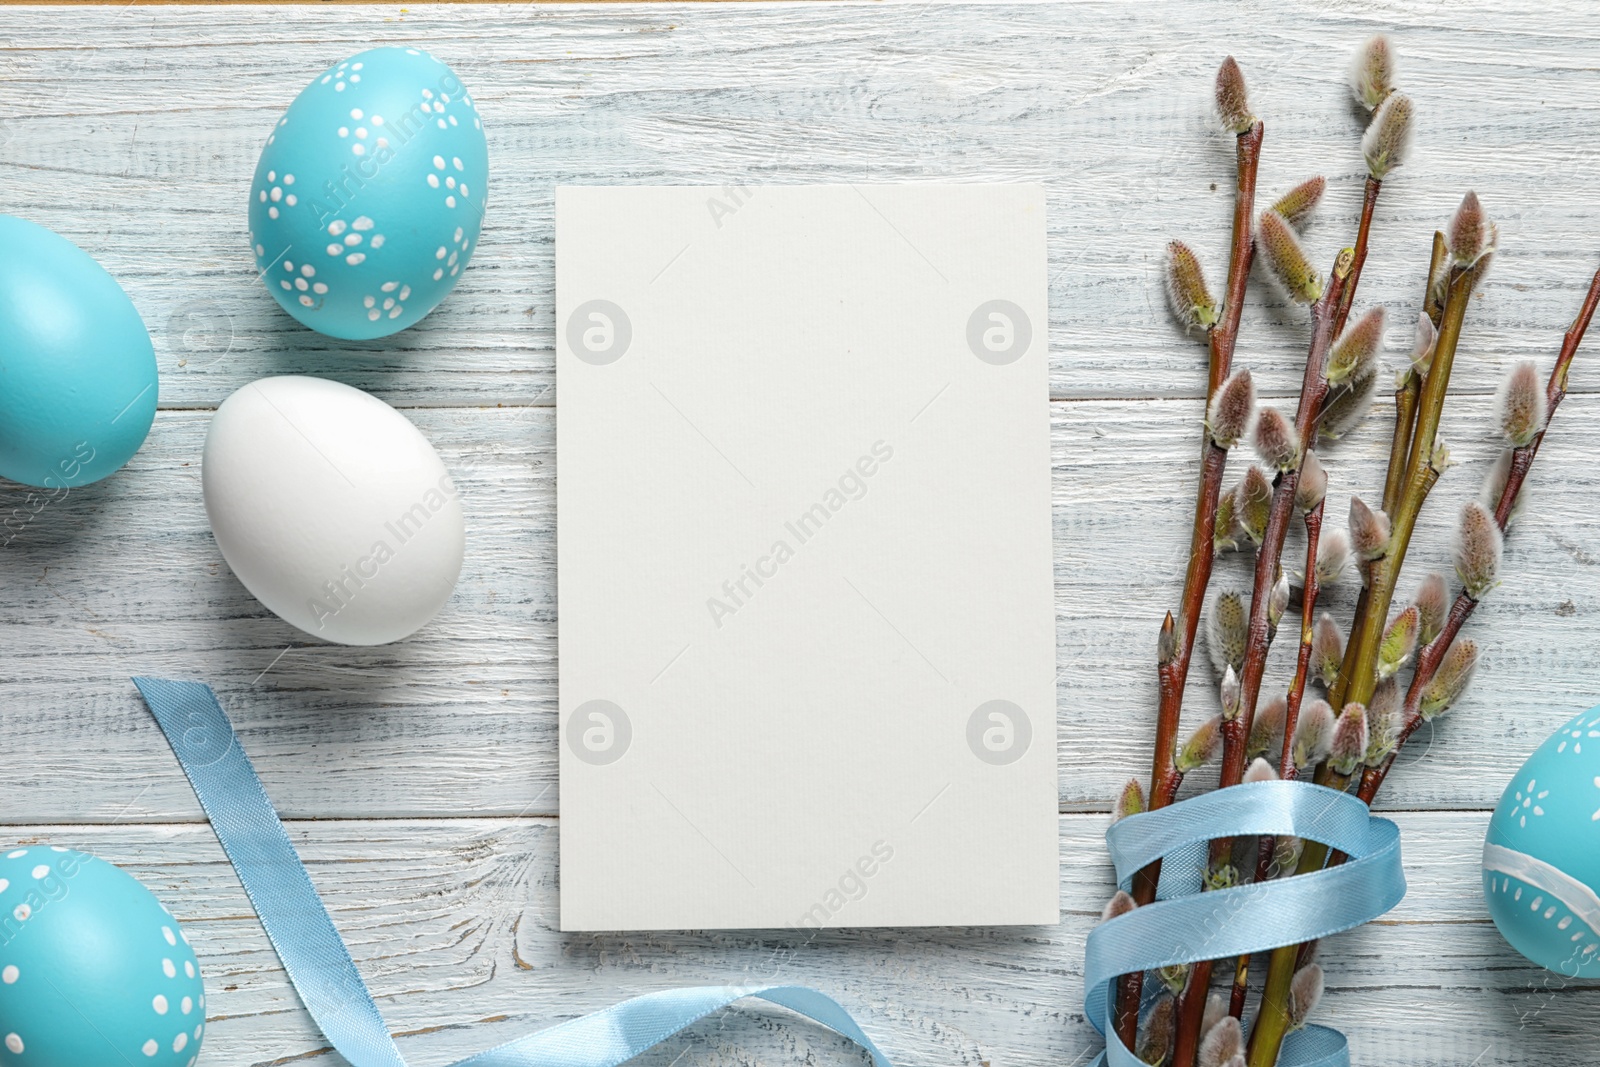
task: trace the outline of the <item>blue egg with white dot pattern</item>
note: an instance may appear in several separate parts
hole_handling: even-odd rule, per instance
[[[470,92],[447,65],[417,48],[381,47],[350,56],[316,78],[296,98],[267,139],[249,192],[250,241],[259,275],[279,304],[303,325],[336,338],[356,340],[387,336],[413,325],[434,309],[455,285],[477,246],[486,202],[489,157],[481,120]]]
[[[191,1067],[197,1059],[205,1027],[205,996],[196,957],[177,921],[141,883],[118,867],[79,851],[37,845],[0,851],[0,1067]]]

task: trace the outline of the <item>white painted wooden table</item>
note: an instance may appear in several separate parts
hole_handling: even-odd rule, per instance
[[[162,373],[161,411],[147,445],[124,472],[44,510],[0,559],[0,837],[87,847],[137,873],[183,917],[206,970],[211,1017],[203,1063],[338,1062],[300,1007],[174,762],[127,680],[135,672],[207,678],[218,688],[411,1063],[426,1067],[639,991],[777,977],[835,991],[900,1064],[1079,1064],[1099,1045],[1081,1013],[1081,943],[1109,889],[1100,835],[1117,784],[1149,768],[1155,623],[1178,596],[1203,356],[1163,315],[1156,267],[1167,236],[1190,237],[1220,277],[1232,158],[1205,120],[1211,71],[1227,51],[1242,59],[1267,127],[1263,193],[1320,170],[1334,182],[1328,212],[1309,237],[1320,262],[1350,238],[1359,197],[1358,125],[1339,83],[1349,49],[1374,28],[1392,31],[1423,118],[1415,162],[1386,186],[1362,299],[1414,315],[1429,233],[1470,185],[1501,220],[1504,251],[1470,317],[1448,431],[1462,465],[1437,490],[1414,558],[1442,562],[1447,522],[1493,455],[1483,424],[1494,382],[1513,359],[1549,360],[1600,252],[1596,171],[1600,21],[1587,1],[1184,5],[570,6],[0,9],[0,209],[53,227],[96,255],[125,285],[153,332]],[[937,180],[1043,180],[1050,188],[1063,920],[1057,928],[835,932],[803,944],[783,932],[579,935],[557,933],[552,328],[554,184]],[[1385,921],[1327,944],[1329,992],[1321,1018],[1350,1032],[1358,1063],[1599,1063],[1600,983],[1563,981],[1522,961],[1499,940],[1481,903],[1476,859],[1488,811],[1520,759],[1554,726],[1600,697],[1599,348],[1590,347],[1532,481],[1540,503],[1510,544],[1507,579],[1471,625],[1489,651],[1475,694],[1406,757],[1381,801],[1403,826],[1411,895]],[[481,251],[457,292],[423,324],[385,343],[343,344],[299,329],[258,287],[245,241],[244,198],[258,148],[281,108],[324,65],[375,41],[423,44],[456,67],[481,103],[496,168]],[[224,565],[203,520],[197,465],[210,410],[245,381],[286,371],[326,375],[372,391],[408,412],[454,469],[469,515],[469,559],[455,599],[432,625],[402,645],[366,650],[312,644],[253,601]],[[646,1063],[858,1063],[845,1043],[785,1017],[736,1010],[644,1057]],[[1270,395],[1292,392],[1308,330],[1299,316],[1253,291],[1239,356]],[[1384,409],[1334,460],[1335,496],[1374,489],[1387,431]],[[23,504],[20,490],[2,486],[0,514]]]

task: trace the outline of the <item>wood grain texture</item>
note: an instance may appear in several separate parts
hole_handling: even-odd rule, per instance
[[[1063,920],[1058,927],[569,935],[557,932],[556,826],[545,819],[291,822],[288,829],[411,1065],[431,1067],[630,995],[688,984],[790,981],[822,987],[845,1003],[897,1064],[1085,1064],[1101,1043],[1082,1016],[1081,944],[1110,888],[1099,814],[1061,818]],[[1564,981],[1521,960],[1502,942],[1482,911],[1476,851],[1487,819],[1482,813],[1410,813],[1400,816],[1411,892],[1384,920],[1330,941],[1321,957],[1329,973],[1323,1020],[1348,1032],[1360,1063],[1413,1067],[1476,1063],[1548,1065],[1552,1048],[1571,1051],[1558,1062],[1584,1063],[1600,1003],[1600,984]],[[183,825],[16,828],[25,838],[87,849],[131,870],[174,908],[198,954],[207,983],[208,1026],[202,1063],[340,1062],[309,1023],[208,827]],[[866,1063],[846,1042],[795,1018],[753,1008],[723,1013],[635,1062],[649,1066]]]
[[[1220,285],[1231,201],[1232,153],[1208,120],[1210,78],[1222,53],[1239,55],[1268,130],[1260,183],[1263,198],[1317,172],[1332,179],[1326,212],[1307,239],[1320,264],[1352,239],[1360,198],[1359,123],[1342,83],[1348,50],[1377,27],[1391,29],[1422,118],[1414,162],[1385,184],[1362,300],[1408,312],[1419,301],[1431,235],[1471,186],[1501,221],[1504,250],[1484,291],[1460,385],[1488,391],[1509,360],[1546,353],[1600,254],[1600,214],[1587,179],[1596,162],[1600,72],[1591,61],[1598,29],[1577,0],[1512,12],[1486,2],[1455,6],[1447,17],[1426,3],[1193,4],[1181,17],[1162,4],[647,6],[303,9],[221,8],[8,9],[0,17],[4,64],[0,210],[25,215],[80,242],[124,282],[157,338],[164,406],[212,406],[248,379],[284,370],[329,374],[409,406],[553,401],[553,190],[556,183],[811,183],[825,181],[1043,181],[1049,189],[1053,378],[1055,396],[1193,396],[1204,386],[1201,347],[1181,343],[1163,312],[1157,265],[1167,237],[1191,239]],[[479,100],[494,162],[489,216],[474,264],[449,302],[417,327],[386,342],[342,343],[305,332],[261,292],[245,240],[245,199],[257,154],[277,115],[313,76],[345,54],[381,41],[424,44],[454,66]],[[1308,331],[1303,317],[1260,286],[1246,311],[1241,350],[1270,392],[1292,391]]]
[[[1514,359],[1549,361],[1600,251],[1600,211],[1593,197],[1600,27],[1583,2],[1453,5],[1363,0],[1311,9],[1243,0],[1232,3],[768,5],[0,8],[0,209],[50,225],[93,252],[125,285],[153,331],[162,373],[162,409],[149,442],[124,472],[31,516],[25,492],[0,484],[0,515],[27,518],[0,557],[0,816],[5,836],[87,847],[139,873],[188,923],[211,984],[207,1063],[336,1062],[296,1002],[170,755],[126,679],[135,672],[206,678],[217,687],[374,989],[413,1063],[426,1067],[648,988],[782,976],[837,991],[900,1064],[1082,1064],[1099,1044],[1080,1011],[1082,939],[1110,886],[1099,836],[1115,789],[1148,768],[1155,623],[1179,595],[1204,349],[1176,333],[1163,309],[1156,264],[1167,236],[1190,238],[1220,282],[1232,162],[1206,120],[1209,76],[1223,53],[1240,57],[1267,125],[1263,195],[1320,170],[1333,182],[1328,209],[1307,240],[1322,261],[1350,238],[1359,200],[1358,122],[1340,86],[1347,50],[1375,28],[1392,31],[1423,118],[1414,161],[1385,187],[1361,304],[1388,304],[1396,346],[1418,301],[1429,233],[1472,186],[1501,221],[1504,253],[1469,316],[1446,433],[1458,458],[1420,524],[1413,565],[1448,565],[1448,528],[1492,457],[1488,392]],[[1040,180],[1048,186],[1064,922],[1057,928],[782,934],[562,935],[556,932],[553,263],[554,184]],[[1487,809],[1526,752],[1600,691],[1599,377],[1586,350],[1531,484],[1539,502],[1511,539],[1505,581],[1470,624],[1488,654],[1473,695],[1409,751],[1381,800],[1403,823],[1411,895],[1388,919],[1332,942],[1326,1020],[1350,1032],[1359,1063],[1426,1064],[1593,1062],[1600,984],[1561,982],[1515,957],[1486,921],[1475,868]],[[295,93],[323,66],[372,42],[419,42],[457,67],[484,110],[496,172],[481,252],[456,293],[421,325],[387,342],[347,345],[301,330],[258,288],[244,239],[244,194],[264,133]],[[451,605],[414,639],[376,650],[315,645],[265,611],[227,571],[205,525],[197,464],[211,408],[254,377],[297,371],[335,377],[399,405],[436,444],[462,487],[469,525],[468,565]],[[738,1010],[645,1058],[648,1064],[857,1063],[859,1056],[810,1026]],[[1307,335],[1305,321],[1259,284],[1252,290],[1239,355],[1270,396],[1292,392]],[[1386,432],[1384,407],[1331,457],[1333,522],[1351,490],[1375,497]],[[1196,666],[1190,718],[1210,713],[1210,671]],[[1246,584],[1245,558],[1229,557],[1217,584]],[[1287,660],[1275,654],[1267,685],[1283,684]]]

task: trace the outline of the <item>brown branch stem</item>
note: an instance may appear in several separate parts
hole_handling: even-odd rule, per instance
[[[1302,515],[1306,534],[1305,576],[1302,594],[1301,629],[1295,674],[1287,693],[1279,776],[1284,780],[1294,780],[1298,773],[1292,757],[1293,738],[1308,678],[1313,641],[1315,613],[1320,588],[1316,569],[1325,504],[1324,499]],[[1229,1009],[1234,1018],[1241,1019],[1248,991],[1250,956],[1240,956],[1237,962]],[[1271,835],[1259,839],[1257,861],[1253,881],[1259,883],[1273,878],[1277,839]]]
[[[1565,333],[1557,361],[1549,377],[1546,391],[1547,411],[1545,427],[1529,444],[1513,450],[1507,478],[1495,506],[1494,517],[1502,532],[1506,530],[1517,499],[1548,429],[1549,422],[1564,399],[1571,363],[1600,303],[1600,270],[1596,271],[1575,321]],[[1455,601],[1440,633],[1419,654],[1404,704],[1405,714],[1396,752],[1423,722],[1420,712],[1421,694],[1433,678],[1459,633],[1479,602],[1462,591]],[[1370,805],[1391,769],[1395,758],[1392,754],[1380,767],[1367,769],[1363,774],[1357,796]]]
[[[1547,416],[1545,429],[1528,445],[1514,451],[1511,469],[1494,512],[1502,531],[1547,429],[1549,420],[1565,395],[1570,365],[1600,302],[1600,271],[1596,272],[1573,324],[1568,329],[1547,386]],[[1420,655],[1405,701],[1406,713],[1395,751],[1377,768],[1364,769],[1356,795],[1369,807],[1393,766],[1397,754],[1423,721],[1418,709],[1422,691],[1435,674],[1449,648],[1478,603],[1464,593],[1457,598],[1442,630]],[[1303,946],[1286,946],[1272,952],[1259,1015],[1249,1041],[1248,1067],[1273,1067],[1287,1028],[1287,994]],[[1440,370],[1440,357],[1444,355],[1443,378],[1437,384],[1437,401],[1441,403],[1464,312],[1465,297],[1470,296],[1472,268],[1452,273],[1430,379]],[[1302,870],[1319,870],[1329,855],[1327,845],[1308,841],[1300,866]],[[1425,386],[1418,434],[1429,428],[1427,405],[1435,400]],[[1387,575],[1391,594],[1405,547]],[[1438,413],[1432,412],[1431,431],[1436,434]],[[1420,510],[1421,499],[1405,502]],[[1411,453],[1413,460],[1420,454],[1414,441]],[[1433,448],[1431,439],[1422,455],[1427,456]],[[1446,348],[1446,330],[1451,334]],[[1370,686],[1361,698],[1370,696]]]
[[[1350,279],[1340,300],[1334,320],[1333,333],[1336,338],[1343,330],[1349,315],[1367,255],[1369,237],[1375,209],[1382,182],[1369,174],[1365,182],[1363,202],[1350,272]]]
[[[1152,810],[1172,803],[1180,778],[1173,763],[1183,699],[1199,622],[1215,559],[1213,536],[1227,453],[1215,445],[1208,430],[1203,432],[1202,458],[1189,556],[1179,616],[1176,622],[1169,613],[1163,624],[1163,640],[1174,639],[1175,653],[1158,667],[1158,710],[1148,806]],[[1264,127],[1260,120],[1236,137],[1236,190],[1223,318],[1209,332],[1207,405],[1229,375],[1255,250],[1253,230],[1255,192]],[[1136,1042],[1143,974],[1124,975],[1118,980],[1114,1018],[1115,1034],[1131,1049]],[[1133,897],[1140,906],[1155,900],[1161,866],[1157,861],[1138,872],[1133,881]]]
[[[1301,469],[1307,449],[1302,446],[1300,462],[1277,476],[1265,534],[1257,549],[1248,628],[1247,651],[1240,676],[1240,704],[1237,715],[1222,722],[1222,755],[1218,789],[1239,784],[1242,778],[1246,745],[1270,645],[1269,596],[1281,572],[1281,555],[1293,509]],[[1294,425],[1300,442],[1310,442],[1327,392],[1326,374],[1328,354],[1332,344],[1334,315],[1348,281],[1353,252],[1349,248],[1341,250],[1322,296],[1312,306],[1313,331]],[[1198,961],[1192,966],[1190,982],[1181,999],[1172,1067],[1192,1067],[1200,1039],[1199,1033],[1214,961]],[[1209,869],[1215,872],[1231,854],[1232,839],[1221,838],[1211,841]]]

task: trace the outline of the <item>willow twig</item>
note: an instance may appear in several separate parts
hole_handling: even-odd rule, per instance
[[[1248,649],[1240,677],[1239,712],[1222,723],[1223,745],[1218,789],[1238,784],[1243,777],[1245,749],[1270,645],[1269,596],[1281,573],[1281,555],[1295,501],[1301,468],[1307,451],[1302,444],[1299,464],[1278,473],[1267,526],[1256,556],[1248,633]],[[1310,442],[1327,392],[1326,365],[1333,338],[1334,315],[1348,281],[1353,250],[1341,250],[1323,293],[1312,308],[1313,333],[1294,423],[1299,441]],[[1193,964],[1189,985],[1182,997],[1172,1067],[1186,1067],[1193,1062],[1201,1035],[1199,1031],[1214,961],[1200,961]],[[1219,868],[1231,852],[1232,839],[1220,838],[1211,841],[1209,874]]]
[[[1302,594],[1302,619],[1295,674],[1286,695],[1280,777],[1284,780],[1294,780],[1298,773],[1292,754],[1293,739],[1308,677],[1313,641],[1315,610],[1320,594],[1317,564],[1325,501],[1320,500],[1302,516],[1306,533],[1306,551],[1305,576]],[[1244,955],[1238,958],[1229,1009],[1234,1018],[1241,1018],[1247,996],[1250,956]],[[1254,881],[1260,883],[1272,878],[1277,838],[1263,835],[1259,842]]]
[[[1162,644],[1173,643],[1173,650],[1158,667],[1159,701],[1148,807],[1153,810],[1172,803],[1181,777],[1172,764],[1187,677],[1215,555],[1213,537],[1227,454],[1203,429],[1201,466],[1183,596],[1177,621],[1169,612],[1162,626]],[[1254,200],[1264,125],[1258,120],[1236,136],[1236,190],[1229,264],[1222,319],[1208,331],[1208,406],[1230,373],[1255,247],[1253,232]],[[1129,1048],[1136,1042],[1143,973],[1123,975],[1118,982],[1113,1027]],[[1161,866],[1158,860],[1135,874],[1132,888],[1135,902],[1144,906],[1155,899]]]
[[[1507,528],[1514,506],[1548,429],[1549,421],[1564,398],[1571,363],[1600,303],[1600,270],[1596,271],[1575,321],[1565,333],[1561,349],[1546,388],[1546,426],[1526,445],[1513,450],[1507,477],[1494,510],[1495,521],[1503,533]],[[1476,608],[1478,601],[1463,591],[1456,599],[1439,634],[1418,655],[1413,677],[1404,702],[1405,713],[1397,748],[1410,738],[1423,721],[1420,711],[1421,695],[1436,673],[1463,626]],[[1391,769],[1395,758],[1392,754],[1381,766],[1364,771],[1357,795],[1370,805]]]
[[[1367,255],[1368,243],[1376,204],[1382,184],[1381,180],[1369,174],[1365,181],[1363,204],[1355,243],[1353,247],[1353,259],[1350,272],[1350,278],[1335,314],[1333,331],[1335,338],[1342,332],[1349,315]]]

